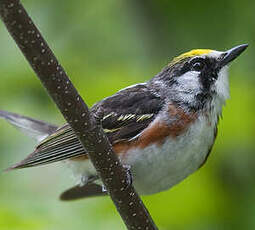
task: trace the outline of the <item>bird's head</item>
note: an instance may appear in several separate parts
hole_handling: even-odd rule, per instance
[[[175,58],[157,75],[151,81],[155,87],[162,89],[161,92],[169,98],[180,104],[184,103],[196,108],[202,108],[215,99],[223,105],[225,101],[229,96],[228,71],[228,64],[236,58],[249,46],[245,44],[243,45],[237,46],[227,51],[222,52],[208,49],[196,49],[183,54]]]

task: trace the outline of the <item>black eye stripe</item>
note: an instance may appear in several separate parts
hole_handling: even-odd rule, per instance
[[[204,68],[194,70],[201,73],[198,78],[205,78],[205,79],[209,78],[211,80],[217,79],[217,75],[218,71],[216,67],[217,61],[218,60],[212,57],[198,56],[197,57],[193,57],[184,59],[172,66],[170,66],[164,70],[164,73],[169,73],[165,75],[164,79],[168,79],[171,85],[175,78],[176,78],[180,77],[186,73],[190,71],[194,71],[192,65],[198,62],[200,63],[204,63]],[[204,83],[204,79],[202,80]]]
[[[193,58],[189,61],[191,64],[197,62],[205,62],[206,60],[206,58],[202,57],[195,57]]]
[[[204,70],[203,69],[205,65],[203,62],[197,62],[192,65],[193,70],[198,71]]]
[[[196,58],[191,59],[189,63],[190,63],[190,69],[193,70],[197,71],[201,71],[205,68],[207,64],[205,58],[200,57],[196,57]]]

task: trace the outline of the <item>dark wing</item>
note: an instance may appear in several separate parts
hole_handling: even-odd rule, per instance
[[[101,186],[97,184],[93,183],[89,183],[82,186],[78,185],[75,186],[67,190],[60,195],[60,199],[63,201],[68,201],[80,199],[85,198],[103,196],[108,195],[106,194],[108,193],[103,191]]]
[[[162,108],[162,100],[155,94],[151,92],[145,84],[139,84],[132,87],[127,88],[120,91],[116,94],[103,100],[91,108],[92,112],[96,113],[99,109],[103,111],[104,115],[102,121],[102,126],[112,144],[117,143],[117,142],[130,139],[141,133],[142,130],[146,128],[155,117]]]
[[[114,95],[105,99],[94,105],[91,109],[92,114],[100,110],[103,114],[101,121],[102,121],[102,126],[110,141],[113,145],[121,141],[127,141],[137,136],[151,123],[162,107],[162,100],[155,94],[150,91],[145,84],[139,84],[120,91]],[[39,144],[34,152],[21,162],[8,169],[22,168],[35,166],[45,164],[76,157],[86,155],[86,150],[85,152],[78,139],[72,130],[69,125],[65,125],[47,138]]]

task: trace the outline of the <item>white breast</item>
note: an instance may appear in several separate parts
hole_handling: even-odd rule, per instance
[[[131,170],[132,172],[134,185],[139,194],[150,194],[159,192],[168,189],[179,182],[198,169],[204,161],[208,152],[214,141],[214,130],[215,124],[210,124],[205,116],[200,115],[197,121],[191,125],[186,133],[176,138],[170,138],[169,136],[162,146],[154,144],[143,149],[130,150],[127,154],[128,157],[126,158],[124,163],[131,165]]]
[[[201,114],[195,123],[192,124],[188,129],[186,133],[176,138],[172,138],[168,137],[165,141],[163,145],[159,146],[155,144],[149,146],[143,149],[132,149],[125,155],[125,159],[122,159],[123,164],[130,165],[133,178],[133,183],[136,189],[139,194],[153,194],[168,189],[181,181],[200,167],[204,161],[208,152],[214,141],[214,131],[216,123],[216,119],[214,119],[215,123],[213,122],[209,123],[207,118]],[[96,175],[96,171],[90,161],[71,161],[67,161],[79,183],[85,184],[90,175]]]

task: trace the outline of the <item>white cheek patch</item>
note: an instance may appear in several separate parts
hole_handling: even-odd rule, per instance
[[[191,92],[195,92],[199,90],[200,83],[199,82],[199,78],[200,72],[196,71],[191,71],[187,72],[183,75],[178,78],[177,81],[179,83],[177,87],[180,91]]]
[[[187,103],[193,104],[195,100],[195,96],[200,92],[200,85],[199,76],[200,72],[194,71],[189,71],[182,75],[177,78],[177,83],[172,91],[172,93],[176,92],[175,97],[182,101],[189,102]]]

